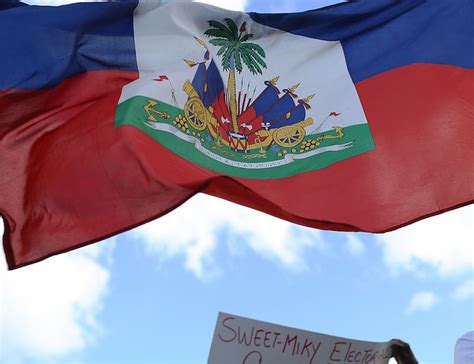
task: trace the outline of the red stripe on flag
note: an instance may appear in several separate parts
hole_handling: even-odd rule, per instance
[[[419,64],[384,73],[356,85],[376,144],[376,150],[337,163],[319,171],[309,172],[283,179],[255,180],[223,176],[190,163],[160,145],[147,135],[134,127],[113,127],[114,115],[121,87],[138,76],[134,72],[97,71],[74,77],[51,89],[36,91],[11,91],[0,94],[0,211],[6,220],[4,242],[9,268],[15,268],[94,242],[144,223],[168,212],[199,191],[219,196],[297,223],[318,228],[339,230],[388,231],[425,217],[472,202],[474,178],[469,162],[472,158],[473,135],[474,71],[449,66]]]
[[[300,174],[289,178],[262,181],[243,179],[237,179],[242,186],[238,193],[233,193],[232,182],[227,178],[225,182],[229,187],[223,188],[219,182],[208,187],[207,192],[303,225],[325,229],[383,232],[392,230],[428,216],[470,203],[474,200],[474,170],[469,164],[473,157],[474,133],[473,113],[474,97],[474,71],[445,65],[418,64],[405,67],[382,74],[356,85],[376,146],[376,150],[337,163],[322,170]]]

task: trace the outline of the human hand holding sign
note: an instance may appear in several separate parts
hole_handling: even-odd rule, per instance
[[[398,339],[394,339],[390,341],[390,347],[392,351],[392,356],[397,362],[397,364],[419,364],[413,353],[408,343],[406,343]]]

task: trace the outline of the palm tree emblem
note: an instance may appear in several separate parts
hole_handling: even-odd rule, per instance
[[[263,48],[257,44],[248,42],[254,35],[246,32],[246,21],[238,28],[235,22],[229,18],[225,18],[223,23],[212,20],[207,22],[211,28],[205,31],[205,35],[213,38],[208,41],[213,45],[220,48],[216,56],[222,56],[222,66],[224,70],[229,72],[227,87],[229,98],[232,128],[235,133],[238,133],[239,127],[237,120],[236,79],[235,71],[241,74],[244,64],[252,74],[262,74],[262,69],[267,67],[263,59],[265,56],[265,52]]]

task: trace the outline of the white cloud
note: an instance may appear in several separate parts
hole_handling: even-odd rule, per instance
[[[379,235],[376,238],[383,248],[385,261],[390,268],[396,271],[401,269],[419,273],[425,273],[427,269],[435,271],[439,276],[451,276],[474,271],[474,214],[474,209],[472,205],[420,221],[416,223],[390,233]]]
[[[317,230],[300,227],[265,214],[210,196],[199,194],[177,209],[155,221],[151,222],[132,231],[132,236],[145,243],[147,251],[163,259],[184,255],[186,268],[201,278],[215,271],[214,255],[220,235],[232,236],[234,245],[239,244],[249,247],[255,252],[267,259],[275,261],[292,270],[298,270],[305,269],[307,263],[304,258],[305,249],[314,246],[324,249],[324,244],[321,239],[321,233]]]
[[[472,278],[459,285],[455,290],[453,295],[455,299],[460,300],[468,299],[469,298],[473,296],[474,296],[474,278]]]
[[[4,256],[0,256],[0,362],[19,362],[33,358],[43,360],[53,360],[82,349],[91,344],[101,331],[96,315],[100,312],[107,289],[110,273],[98,260],[109,252],[113,244],[104,242],[49,259],[17,270],[7,272]],[[3,227],[1,223],[0,233],[3,235]]]
[[[356,233],[344,233],[344,234],[346,238],[346,246],[349,252],[354,255],[358,255],[362,254],[365,250],[365,246],[363,242],[360,238]]]
[[[315,8],[319,8],[340,3],[348,1],[346,0],[320,0],[317,4],[313,1],[308,3],[300,2],[293,0],[280,0],[277,5],[273,4],[269,6],[269,8],[264,12],[275,13],[285,13],[298,11],[314,9]]]
[[[431,309],[438,300],[438,299],[434,292],[428,291],[421,291],[413,295],[407,307],[405,312],[408,314],[412,314],[419,311],[427,311]]]

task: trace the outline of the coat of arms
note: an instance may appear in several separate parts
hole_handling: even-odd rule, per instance
[[[177,104],[173,76],[168,74],[161,74],[152,80],[168,86],[169,95],[166,101],[141,96],[139,103],[134,103],[135,113],[135,123],[146,127],[158,141],[173,150],[173,142],[152,133],[165,133],[175,138],[174,142],[184,142],[194,146],[194,157],[190,154],[181,156],[222,173],[254,178],[275,178],[324,167],[334,162],[333,158],[321,158],[319,165],[307,163],[303,166],[301,162],[309,158],[314,161],[313,157],[355,148],[355,135],[365,132],[368,125],[363,125],[346,133],[345,128],[334,123],[328,131],[327,124],[342,114],[337,109],[328,113],[316,123],[311,115],[313,99],[318,99],[314,92],[308,95],[298,95],[298,88],[303,80],[297,80],[292,84],[280,86],[278,73],[259,84],[254,84],[253,78],[268,69],[266,50],[256,42],[252,42],[254,35],[247,31],[247,21],[237,24],[232,18],[224,18],[222,22],[214,20],[207,21],[209,28],[204,33],[204,37],[194,36],[195,47],[202,47],[202,59],[184,59],[183,66],[192,72],[180,87],[187,97],[183,106]],[[223,72],[227,73],[227,82],[224,82]],[[121,103],[117,115],[121,115]],[[275,171],[282,168],[287,171]]]

